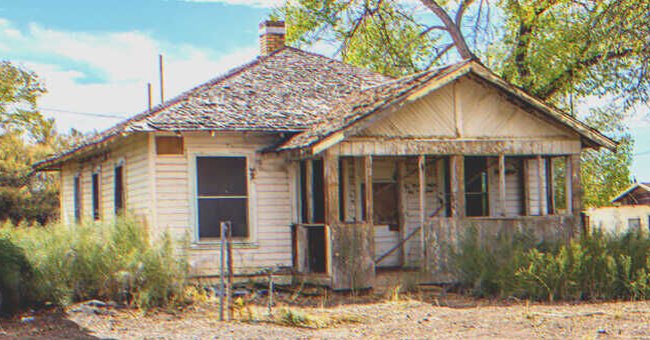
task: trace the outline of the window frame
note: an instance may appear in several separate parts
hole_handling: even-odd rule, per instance
[[[124,214],[127,209],[127,197],[126,182],[127,184],[126,177],[126,164],[125,159],[121,158],[114,163],[113,170],[113,208],[114,216],[119,216],[120,214]],[[115,202],[116,194],[116,182],[115,171],[118,167],[122,167],[122,193],[121,197],[122,201],[122,209],[118,212]]]
[[[102,176],[101,167],[97,166],[91,173],[90,184],[91,182],[91,216],[94,221],[102,221]],[[97,184],[95,187],[94,178],[97,175]],[[97,201],[95,202],[95,189],[97,190]],[[95,209],[95,203],[97,204],[97,209]]]
[[[197,158],[206,157],[241,157],[246,159],[247,208],[248,237],[240,238],[233,237],[233,243],[240,247],[257,247],[257,222],[255,188],[255,183],[254,178],[256,159],[254,151],[234,150],[225,151],[213,152],[188,152],[189,156],[188,158],[190,174],[189,179],[191,216],[193,244],[213,246],[220,245],[221,241],[217,238],[205,239],[202,240],[199,236],[199,217],[198,204],[199,198],[197,166]]]
[[[72,212],[72,219],[75,224],[80,224],[83,220],[83,180],[81,172],[77,172],[73,175],[72,192],[73,197]]]

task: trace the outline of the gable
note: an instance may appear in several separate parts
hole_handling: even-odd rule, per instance
[[[455,138],[478,139],[490,138],[501,139],[505,138],[524,139],[579,139],[578,135],[569,129],[541,118],[530,111],[508,100],[499,90],[468,77],[463,77],[406,105],[377,121],[356,135],[365,137],[374,136],[416,138]]]

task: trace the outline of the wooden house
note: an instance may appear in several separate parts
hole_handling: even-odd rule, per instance
[[[640,231],[647,234],[650,230],[650,183],[634,183],[610,201],[611,205],[609,206],[587,209],[584,213],[584,226],[592,232],[598,230],[609,233],[619,235],[629,232],[635,232]]]
[[[337,289],[372,287],[376,267],[421,268],[434,276],[448,272],[447,249],[469,227],[488,233],[523,231],[542,237],[569,237],[580,229],[581,194],[579,153],[586,148],[616,148],[616,143],[585,124],[504,81],[479,62],[470,60],[396,79],[284,45],[284,23],[266,21],[260,25],[261,56],[252,61],[115,126],[72,149],[35,164],[38,170],[55,170],[61,173],[61,216],[67,224],[87,218],[110,219],[125,209],[142,217],[154,237],[164,232],[179,238],[190,236],[189,260],[196,275],[209,276],[219,273],[220,221],[232,221],[235,265],[239,274],[254,273],[266,268],[291,268],[295,273],[310,274]]]

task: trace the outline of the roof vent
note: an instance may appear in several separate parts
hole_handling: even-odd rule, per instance
[[[260,55],[265,56],[270,54],[284,47],[285,45],[285,36],[286,30],[284,21],[269,21],[262,21],[259,26],[260,51]]]

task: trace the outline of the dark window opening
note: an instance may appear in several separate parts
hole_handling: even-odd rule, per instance
[[[75,223],[80,223],[82,216],[82,207],[81,202],[82,198],[81,181],[81,176],[74,176],[73,190],[74,214],[74,219]]]
[[[631,218],[629,219],[628,220],[628,231],[632,232],[636,232],[640,231],[641,227],[641,219],[639,218]]]
[[[388,225],[391,231],[399,230],[399,223],[398,190],[397,183],[393,182],[380,182],[378,183],[373,183],[373,223],[377,225]]]
[[[451,216],[451,185],[450,174],[451,170],[450,166],[450,158],[446,156],[443,160],[443,171],[444,191],[443,195],[444,199],[445,209],[445,216]]]
[[[99,174],[97,173],[93,173],[92,176],[92,205],[93,219],[95,220],[99,220],[100,218],[100,191],[99,184],[100,186],[99,178]]]
[[[313,160],[313,177],[312,175],[313,183],[313,213],[314,223],[324,223],[325,219],[324,215],[325,209],[324,184],[324,171],[323,162],[321,159]]]
[[[114,211],[116,215],[121,214],[124,208],[124,176],[123,165],[117,165],[114,170]]]
[[[488,166],[487,157],[465,157],[464,167],[465,185],[466,215],[469,216],[489,216],[488,188]]]
[[[550,215],[555,214],[555,208],[556,204],[555,197],[554,173],[553,164],[552,158],[548,157],[543,159],[545,170],[546,194],[547,214]]]
[[[325,232],[323,227],[311,227],[307,229],[308,257],[309,271],[315,273],[326,273],[326,247]]]
[[[244,238],[249,236],[248,220],[247,163],[245,157],[197,157],[196,163],[197,179],[198,219],[199,239],[214,238],[220,238],[221,230],[221,222],[232,222],[232,237]]]
[[[156,136],[155,138],[156,150],[157,155],[182,155],[184,149],[183,140],[183,136]]]

